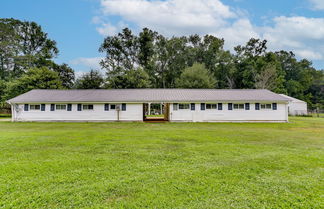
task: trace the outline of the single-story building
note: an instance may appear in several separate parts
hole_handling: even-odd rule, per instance
[[[152,104],[161,104],[154,107],[161,106],[162,120],[176,122],[176,121],[199,122],[288,122],[288,105],[289,99],[280,95],[267,90],[247,89],[240,90],[228,89],[110,89],[108,90],[33,90],[21,95],[7,101],[11,105],[12,111],[12,121],[144,121],[152,119],[150,108]]]
[[[296,98],[292,97],[283,94],[279,94],[282,96],[288,99],[289,99],[288,106],[288,111],[289,115],[294,115],[292,116],[299,115],[306,115],[308,114],[307,107],[307,102],[300,100]]]

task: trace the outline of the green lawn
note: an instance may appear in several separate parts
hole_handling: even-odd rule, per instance
[[[315,118],[297,117],[291,119],[291,123],[284,124],[176,123],[149,124],[141,123],[22,123],[0,122],[0,208],[200,208],[324,208],[324,118]]]
[[[3,119],[10,119],[11,117],[11,115],[9,114],[0,114],[0,120]]]

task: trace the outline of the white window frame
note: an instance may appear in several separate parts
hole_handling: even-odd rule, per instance
[[[268,103],[264,103],[260,104],[260,110],[272,110],[272,104]]]
[[[205,109],[208,110],[217,110],[218,104],[214,103],[206,103],[205,105]],[[206,108],[208,107],[209,104],[210,106],[210,108]],[[213,108],[214,105],[215,108]]]
[[[29,107],[30,110],[33,111],[40,111],[41,109],[41,105],[39,104],[30,104]],[[37,106],[40,108],[38,109],[34,108]],[[33,107],[33,108],[32,109],[32,107]]]
[[[64,111],[67,110],[67,105],[65,104],[55,104],[55,110],[57,110],[62,111],[60,110]]]
[[[89,111],[93,111],[94,109],[94,105],[92,104],[82,104],[82,110]],[[85,106],[88,106],[86,107],[92,106],[92,109],[86,108],[85,110]]]
[[[243,103],[234,103],[231,105],[233,105],[232,109],[235,110],[245,110],[245,104]],[[235,108],[236,104],[238,107],[239,108]],[[240,105],[242,107],[243,104],[243,108],[241,108],[240,109]]]
[[[178,110],[190,110],[190,103],[179,103],[178,106]],[[185,105],[189,108],[180,108],[180,105]]]

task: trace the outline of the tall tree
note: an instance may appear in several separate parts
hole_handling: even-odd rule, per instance
[[[33,89],[61,89],[63,88],[62,83],[57,73],[52,71],[45,67],[40,67],[42,68],[32,68],[28,70],[25,74],[16,80],[8,83],[8,86],[6,90],[6,99],[9,99],[26,92]]]
[[[64,62],[62,65],[58,65],[54,63],[53,67],[53,71],[57,72],[59,76],[59,77],[62,82],[63,87],[69,89],[73,87],[75,79],[75,73],[73,69],[66,64]]]
[[[84,74],[79,78],[76,80],[75,85],[74,87],[78,89],[99,89],[103,87],[104,83],[104,79],[102,75],[99,71],[95,70],[91,70],[90,72]]]
[[[151,87],[149,76],[144,69],[135,69],[133,70],[129,70],[124,73],[126,74],[121,75],[108,77],[106,87],[111,88],[117,89],[132,88],[147,88]]]
[[[48,38],[47,33],[43,32],[41,26],[40,26],[34,22],[22,21],[11,19],[2,18],[0,21],[0,67],[0,78],[5,79],[9,79],[8,75],[9,76],[15,78],[21,76],[23,72],[32,67],[37,67],[37,63],[42,61],[51,59],[58,54],[58,50],[56,46],[56,42]]]
[[[204,64],[201,64],[195,63],[192,67],[186,68],[181,75],[179,79],[177,79],[176,84],[178,88],[214,88],[215,86],[216,80],[212,77],[210,72],[205,68]]]

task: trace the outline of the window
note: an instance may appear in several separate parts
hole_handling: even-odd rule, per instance
[[[109,111],[109,104],[104,104],[104,109],[105,111]]]
[[[122,106],[122,111],[126,111],[126,103],[123,103]]]
[[[234,109],[244,109],[244,104],[234,104]]]
[[[173,104],[173,109],[174,111],[178,110],[178,104],[176,103]]]
[[[64,104],[56,104],[56,110],[66,110],[66,107],[68,107]]]
[[[201,110],[204,111],[205,111],[205,103],[201,103]]]
[[[217,109],[217,104],[206,104],[206,109]]]
[[[180,110],[183,109],[190,109],[189,104],[179,104],[179,108]]]
[[[115,104],[111,104],[110,107],[111,110],[115,110],[116,109],[116,105]]]
[[[40,105],[30,105],[30,110],[40,110]]]
[[[192,107],[190,107],[193,112],[195,109],[195,103],[191,103],[190,106]]]
[[[86,104],[88,105],[83,105],[83,110],[93,110],[94,108],[92,104]]]
[[[261,109],[272,109],[272,105],[270,104],[261,104]]]

